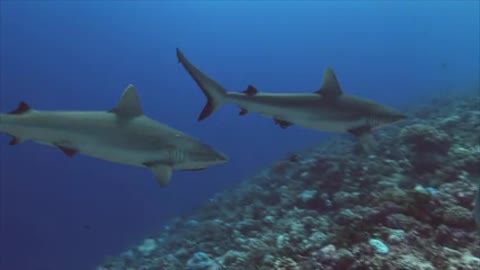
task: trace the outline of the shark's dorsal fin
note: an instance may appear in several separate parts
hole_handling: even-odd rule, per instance
[[[143,111],[140,104],[140,100],[136,89],[134,85],[130,84],[124,91],[121,98],[119,102],[111,111],[111,112],[115,113],[120,116],[125,117],[134,117],[138,116],[143,115]]]
[[[332,68],[328,67],[324,74],[323,82],[321,87],[320,90],[316,91],[316,93],[323,95],[323,96],[331,98],[332,97],[337,97],[341,95],[342,95],[342,91]]]

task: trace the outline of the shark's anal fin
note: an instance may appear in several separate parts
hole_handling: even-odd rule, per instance
[[[293,125],[293,124],[287,121],[276,118],[274,118],[274,120],[275,124],[280,126],[280,127],[284,129],[289,127],[289,126]]]
[[[63,153],[69,157],[72,157],[78,153],[78,150],[70,147],[58,145],[57,146]]]
[[[250,85],[249,85],[246,90],[243,91],[243,93],[247,96],[253,96],[257,94],[258,92],[258,91],[254,86]]]
[[[248,114],[248,110],[243,108],[241,108],[241,112],[240,110],[239,114],[241,116]]]
[[[121,117],[134,117],[138,116],[143,115],[143,111],[140,104],[140,100],[136,88],[130,83],[124,91],[120,100],[118,104],[114,108],[109,111],[115,113]]]
[[[166,186],[169,182],[171,178],[172,174],[172,167],[169,165],[160,163],[152,162],[145,162],[144,165],[151,169],[152,172],[160,186],[162,187]]]
[[[328,67],[324,74],[322,86],[321,86],[320,90],[316,91],[316,93],[320,94],[325,97],[330,98],[334,98],[339,96],[342,95],[342,91],[335,74],[332,68]]]
[[[12,111],[9,112],[9,114],[22,114],[27,112],[31,110],[31,108],[28,104],[24,102],[20,102],[16,109]]]

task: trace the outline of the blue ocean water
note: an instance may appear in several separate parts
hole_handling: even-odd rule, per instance
[[[226,106],[201,123],[195,121],[205,102],[203,94],[177,62],[174,49],[178,47],[199,67],[231,90],[244,90],[249,83],[264,91],[277,92],[311,92],[319,88],[325,68],[332,65],[345,92],[369,98],[400,109],[413,105],[427,97],[452,93],[478,85],[480,69],[479,6],[478,1],[302,2],[213,2],[1,1],[0,6],[0,111],[13,110],[21,100],[40,110],[106,110],[115,105],[127,84],[132,83],[137,86],[145,113],[152,118],[197,137],[230,156],[230,163],[198,172],[175,172],[168,188],[160,189],[148,170],[101,161],[80,155],[70,159],[58,150],[29,142],[13,147],[7,145],[9,138],[2,135],[0,140],[1,190],[1,268],[19,270],[93,269],[105,256],[116,254],[159,230],[169,217],[187,213],[219,192],[233,185],[273,161],[323,140],[332,135],[296,127],[282,130],[270,120],[254,114],[238,118],[238,108]]]

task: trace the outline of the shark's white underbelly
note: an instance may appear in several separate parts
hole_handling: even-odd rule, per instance
[[[28,130],[24,134],[30,134],[27,136],[23,136],[21,139],[32,140],[38,143],[49,145],[55,147],[64,147],[76,150],[77,151],[82,154],[96,158],[113,162],[136,166],[143,166],[143,163],[152,160],[161,160],[164,156],[168,157],[168,153],[163,153],[160,151],[149,151],[146,149],[136,149],[132,148],[127,145],[117,145],[111,142],[117,141],[111,136],[115,136],[114,132],[100,136],[97,134],[90,136],[85,133],[73,132],[61,130],[43,129]]]
[[[160,159],[160,155],[152,155],[151,153],[144,151],[135,151],[131,150],[107,145],[99,147],[100,146],[87,142],[83,142],[78,145],[78,149],[80,153],[93,157],[113,162],[135,166],[145,166],[142,164],[151,160],[156,160]]]
[[[293,123],[296,125],[304,127],[322,131],[337,132],[347,132],[348,130],[362,125],[362,121],[354,121],[346,122],[334,121],[318,120],[300,119],[296,118],[298,119],[292,119]]]
[[[365,123],[362,119],[347,121],[344,120],[340,121],[331,120],[323,115],[317,115],[307,110],[300,110],[292,108],[282,108],[261,104],[245,104],[247,110],[259,113],[263,116],[285,121],[301,127],[323,131],[336,132],[345,132],[352,128],[359,127]]]

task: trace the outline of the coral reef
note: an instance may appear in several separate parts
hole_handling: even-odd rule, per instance
[[[373,153],[363,153],[355,140],[347,136],[342,136],[314,147],[302,153],[293,154],[243,182],[238,186],[214,197],[191,216],[173,219],[155,238],[146,240],[137,247],[117,256],[106,259],[97,270],[140,269],[173,270],[218,269],[232,270],[357,269],[413,269],[451,269],[480,270],[480,238],[476,232],[472,212],[477,184],[480,178],[480,98],[475,96],[461,99],[442,100],[442,110],[434,103],[412,112],[408,121],[375,131],[375,136],[378,143]]]

